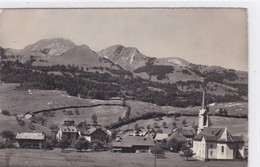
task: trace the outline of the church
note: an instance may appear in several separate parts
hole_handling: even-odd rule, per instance
[[[235,136],[230,133],[226,127],[221,127],[219,128],[215,127],[211,127],[211,124],[209,114],[209,110],[205,103],[205,92],[203,92],[202,103],[201,109],[199,111],[199,122],[197,134],[194,138],[193,141],[193,148],[194,158],[201,160],[224,160],[243,159],[244,157],[244,141],[242,137],[240,136]]]

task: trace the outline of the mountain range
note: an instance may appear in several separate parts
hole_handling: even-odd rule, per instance
[[[1,48],[1,61],[11,60],[14,61],[18,59],[19,61],[24,62],[34,59],[33,64],[35,66],[48,66],[58,64],[79,66],[85,69],[95,69],[96,71],[100,71],[106,68],[106,72],[111,73],[110,70],[129,71],[134,78],[141,78],[148,81],[163,83],[175,83],[180,91],[197,91],[204,88],[198,87],[194,83],[207,81],[205,86],[211,94],[222,95],[228,94],[235,95],[239,95],[239,86],[247,87],[248,77],[247,72],[228,69],[218,66],[211,66],[195,64],[189,62],[181,58],[176,57],[162,58],[149,57],[140,52],[137,48],[131,47],[127,47],[120,45],[114,45],[97,52],[94,51],[86,45],[78,46],[68,39],[56,38],[52,39],[43,39],[20,50],[7,48]],[[246,93],[242,94],[247,97]]]

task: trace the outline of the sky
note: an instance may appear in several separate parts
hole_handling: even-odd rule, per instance
[[[248,51],[247,12],[245,9],[231,8],[221,9],[213,8],[209,9],[205,8],[198,9],[171,8],[173,9],[11,9],[0,11],[0,46],[7,48],[21,49],[28,45],[47,38],[62,38],[69,39],[78,45],[87,45],[93,50],[97,52],[110,46],[120,44],[129,47],[135,47],[142,53],[150,57],[179,57],[196,64],[215,65],[238,70],[248,71]]]

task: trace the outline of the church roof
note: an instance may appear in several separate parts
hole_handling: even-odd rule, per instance
[[[226,129],[228,128],[215,128],[207,127],[209,128],[205,128],[204,130],[194,137],[195,142],[196,141],[200,141],[204,138],[206,141],[217,142],[234,143],[240,142],[244,142],[243,138],[239,136],[232,136],[232,134]]]

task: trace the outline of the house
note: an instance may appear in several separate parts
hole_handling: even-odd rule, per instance
[[[168,138],[167,143],[168,147],[169,146],[171,152],[179,152],[183,146],[184,144],[185,146],[188,142],[188,141],[183,135],[183,134],[178,131],[176,131]]]
[[[24,118],[27,119],[31,119],[34,115],[32,112],[28,112],[24,114]]]
[[[177,131],[175,132],[170,136],[168,140],[174,139],[179,142],[186,143],[188,141],[183,135],[183,134]]]
[[[107,131],[99,127],[96,127],[92,126],[88,128],[83,127],[78,129],[80,129],[79,131],[80,135],[84,137],[84,138],[90,142],[93,140],[100,140],[102,142],[106,143],[108,140],[108,135]]]
[[[44,133],[28,132],[18,132],[15,138],[16,142],[17,140],[18,146],[18,147],[23,148],[28,148],[41,149],[43,147],[43,143],[45,139],[45,135]]]
[[[68,126],[63,125],[61,126],[60,126],[58,131],[56,135],[57,140],[60,141],[62,139],[67,139],[73,141],[71,140],[75,140],[79,137],[79,133],[78,131],[74,125]]]
[[[167,139],[168,138],[168,134],[162,133],[157,133],[154,139],[156,142],[162,142],[162,141]]]
[[[112,143],[113,148],[113,152],[133,153],[138,152],[147,152],[149,153],[154,144],[154,142],[152,138],[147,136],[131,136],[127,135],[123,137],[121,141],[117,141]]]
[[[199,112],[199,117],[198,134],[194,137],[193,142],[193,153],[195,153],[194,158],[196,158],[200,160],[206,160],[215,159],[230,160],[244,158],[244,141],[242,137],[240,136],[235,136],[230,133],[226,127],[221,128],[213,127],[208,127],[210,126],[209,111],[207,107],[205,105],[205,92],[203,92],[202,106]]]
[[[192,129],[188,129],[178,128],[173,130],[173,134],[176,133],[180,133],[186,140],[186,142],[190,145],[194,144],[193,143],[193,139],[195,135],[195,134]]]

